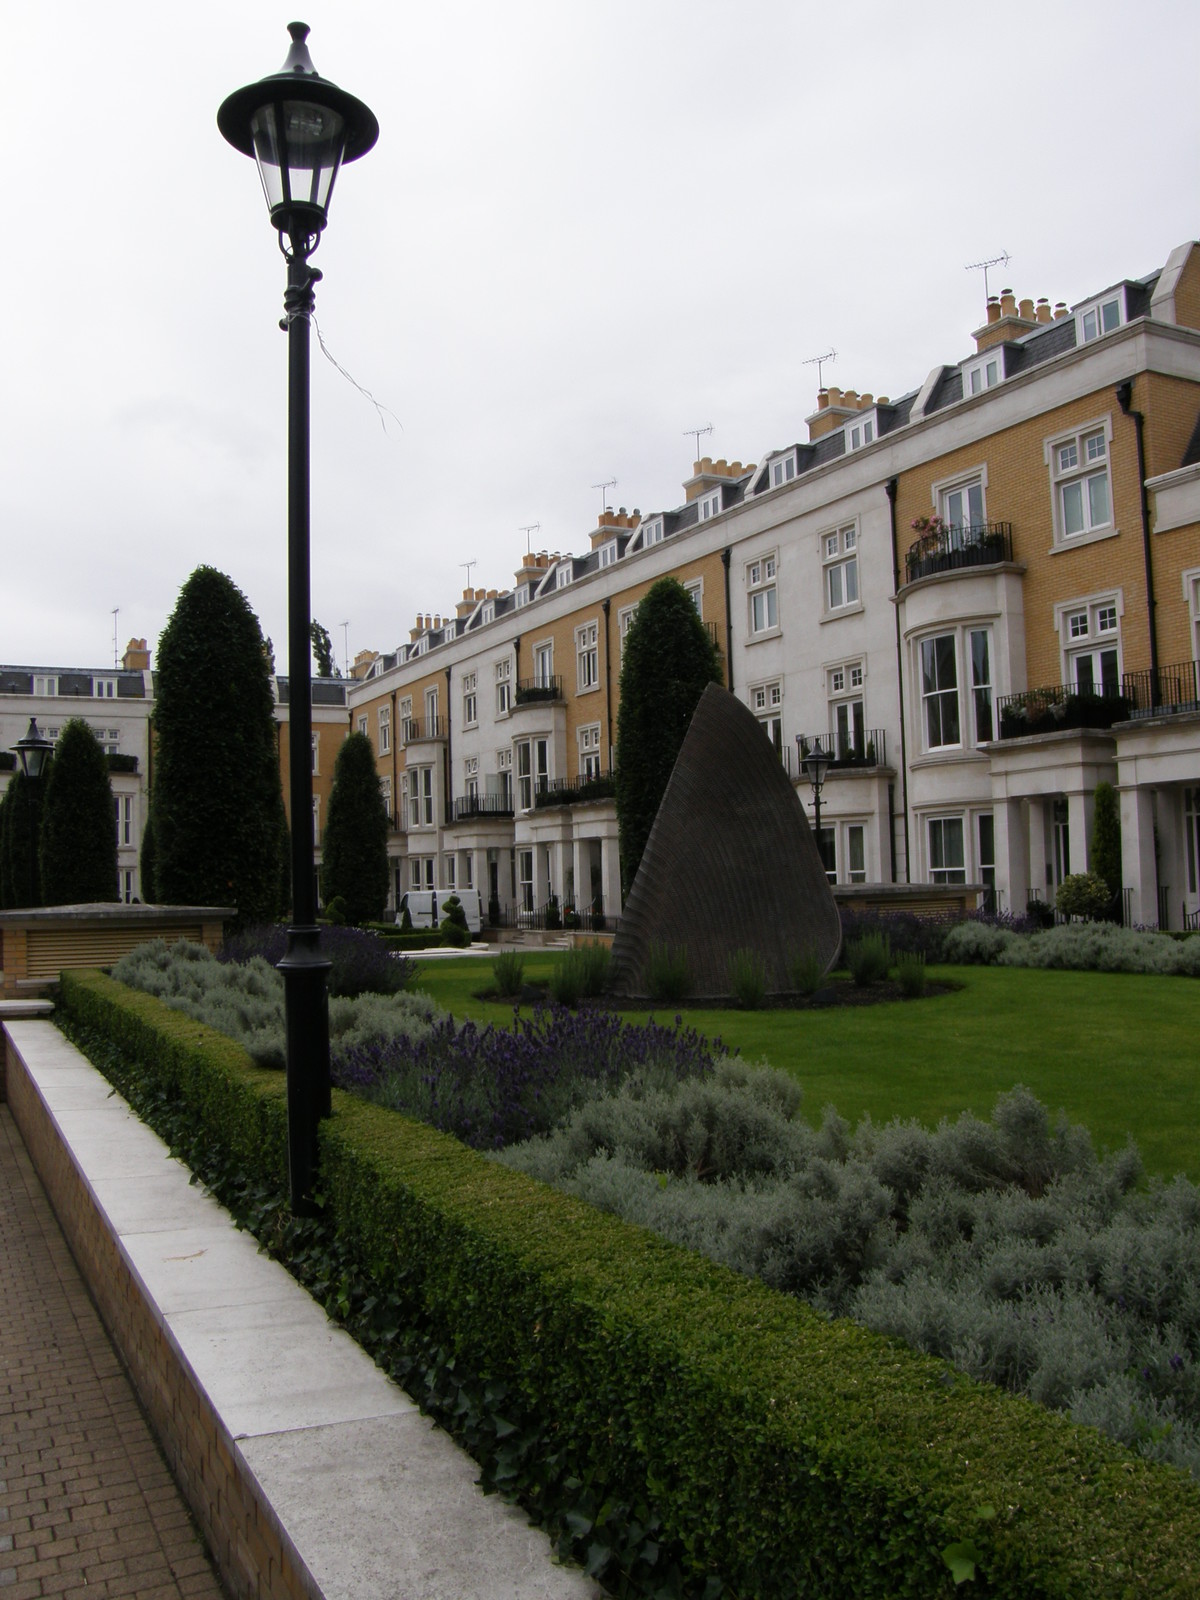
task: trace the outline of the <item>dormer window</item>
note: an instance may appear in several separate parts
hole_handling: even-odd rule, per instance
[[[529,603],[530,593],[528,584],[522,584],[516,589],[514,597],[514,603],[515,609],[519,609],[525,606]]]
[[[867,415],[846,425],[845,430],[845,446],[848,453],[854,451],[874,442],[877,430],[877,419],[873,411]]]
[[[722,497],[720,488],[716,488],[703,496],[699,503],[699,520],[703,522],[720,514],[722,507],[721,501]]]
[[[98,678],[93,679],[93,697],[100,698],[115,698],[117,693],[117,680],[113,678]]]
[[[560,590],[568,586],[572,580],[572,569],[570,563],[559,566],[556,570],[556,588]]]
[[[483,604],[481,612],[481,624],[488,624],[494,622],[495,618],[495,602],[490,600]]]
[[[664,534],[664,522],[662,517],[657,517],[648,520],[642,524],[641,539],[642,548],[647,549],[663,540]]]
[[[1077,324],[1079,343],[1090,342],[1118,328],[1124,320],[1123,307],[1123,295],[1118,292],[1081,309],[1077,314]]]
[[[1002,382],[1004,376],[1003,363],[1000,352],[992,352],[982,359],[963,367],[963,394],[965,398],[982,393]]]
[[[616,563],[617,559],[617,542],[613,540],[601,547],[599,554],[599,564],[601,569],[607,568]]]
[[[58,692],[58,676],[51,676],[35,675],[33,682],[33,693],[37,696],[56,696]]]
[[[770,484],[772,488],[777,488],[788,482],[792,481],[797,475],[797,465],[795,451],[791,451],[786,454],[773,460],[770,465]]]

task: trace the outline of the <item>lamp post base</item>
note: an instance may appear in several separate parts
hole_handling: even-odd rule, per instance
[[[320,954],[318,926],[289,926],[287,952],[278,965],[284,979],[287,1071],[289,1201],[294,1215],[314,1215],[318,1209],[312,1199],[318,1164],[318,1124],[331,1110],[327,981],[330,962]]]

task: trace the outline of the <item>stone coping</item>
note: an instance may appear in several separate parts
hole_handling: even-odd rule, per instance
[[[314,1600],[596,1600],[601,1591],[581,1573],[556,1564],[547,1538],[518,1509],[476,1487],[477,1466],[392,1383],[281,1266],[264,1256],[101,1076],[47,1020],[6,1021],[6,1097],[31,1156],[231,1594],[261,1600],[298,1596]]]
[[[98,902],[0,911],[0,926],[34,926],[94,922],[117,921],[125,923],[165,923],[227,921],[237,916],[236,907],[225,906],[221,907],[130,904],[122,902]]]

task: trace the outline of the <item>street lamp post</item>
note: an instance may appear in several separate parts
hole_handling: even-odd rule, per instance
[[[292,44],[282,70],[232,94],[221,104],[217,119],[220,132],[241,153],[255,157],[269,211],[288,268],[282,327],[288,334],[288,528],[289,778],[291,837],[292,919],[280,968],[285,980],[289,1180],[292,1210],[310,1213],[316,1172],[318,1123],[330,1110],[327,962],[321,954],[316,914],[311,765],[311,636],[309,490],[309,321],[315,308],[314,289],[322,274],[309,263],[327,221],[328,206],[340,165],[368,153],[378,139],[378,121],[366,105],[317,74],[306,45],[308,26],[289,23]]]
[[[813,788],[814,818],[814,829],[819,854],[821,850],[821,830],[820,815],[821,793],[832,758],[831,752],[823,750],[819,738],[814,740],[812,748],[806,752],[804,737],[798,734],[797,741],[799,765]]]
[[[36,800],[39,792],[41,779],[53,751],[53,742],[40,733],[35,717],[31,716],[26,736],[16,742],[14,748],[20,760],[23,774],[27,782],[25,805],[27,809],[29,859],[28,863],[31,904],[40,903],[38,863],[37,812]]]

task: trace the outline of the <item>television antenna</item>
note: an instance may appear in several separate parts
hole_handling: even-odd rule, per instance
[[[526,533],[526,549],[527,557],[530,553],[530,535],[535,532],[540,532],[541,525],[540,521],[529,525],[524,525],[518,530]]]
[[[111,613],[113,620],[113,642],[114,668],[119,667],[120,661],[118,653],[118,619],[120,607],[113,607]]]
[[[810,365],[816,364],[818,368],[818,389],[824,389],[823,374],[823,364],[836,360],[837,354],[836,349],[831,348],[829,352],[812,358],[805,359],[801,364]]]
[[[695,437],[694,461],[698,461],[700,457],[699,437],[711,434],[714,430],[714,424],[710,423],[700,427],[690,428],[683,431],[684,436]]]
[[[615,477],[601,483],[593,484],[591,488],[601,491],[602,495],[602,513],[609,509],[607,502],[608,498],[607,489],[617,487],[618,481]]]
[[[350,625],[349,620],[345,620],[339,625],[343,627],[344,643],[344,672],[347,679],[350,674],[349,668],[348,647],[348,629]]]
[[[1007,266],[1011,258],[1007,251],[1003,251],[996,257],[966,265],[964,270],[982,270],[984,274],[985,290],[985,301],[990,298],[988,279],[988,270],[1000,264]]]
[[[471,570],[478,562],[476,557],[459,564],[466,570],[466,587],[470,590],[471,584]]]

